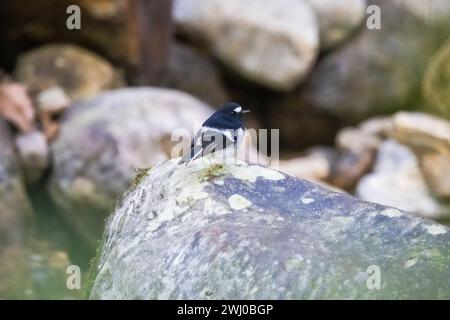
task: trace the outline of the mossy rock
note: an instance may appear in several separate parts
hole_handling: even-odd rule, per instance
[[[423,82],[423,92],[429,109],[450,119],[450,42],[450,38],[435,55],[431,60],[426,71]]]

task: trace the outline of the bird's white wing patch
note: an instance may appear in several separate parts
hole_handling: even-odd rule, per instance
[[[188,163],[194,160],[213,152],[217,152],[223,150],[227,150],[233,147],[237,147],[242,141],[244,133],[244,129],[240,128],[235,131],[231,129],[225,130],[221,130],[216,128],[206,127],[202,127],[195,136],[193,140],[193,144],[189,153],[184,156],[180,163]],[[224,142],[224,137],[226,138]]]
[[[197,145],[201,146],[202,144],[202,134],[203,128],[200,130],[199,131],[194,139],[194,144]]]
[[[214,128],[207,127],[203,127],[201,130],[201,131],[205,137],[206,135],[207,137],[224,135],[229,140],[234,142],[234,137],[233,130],[221,130]]]

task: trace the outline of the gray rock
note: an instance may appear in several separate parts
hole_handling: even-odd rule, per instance
[[[382,140],[375,134],[359,128],[344,128],[336,135],[336,146],[338,150],[338,155],[333,163],[330,178],[332,184],[340,188],[347,190],[352,190],[362,176],[369,172],[372,167],[375,157],[376,151]]]
[[[391,0],[370,0],[367,4],[376,3],[381,7],[381,30],[371,30],[365,28],[347,43],[335,51],[326,56],[320,61],[303,88],[303,103],[312,108],[324,110],[346,121],[355,123],[374,115],[384,114],[404,109],[409,109],[418,104],[420,96],[421,79],[427,64],[433,54],[445,38],[433,32],[432,28],[426,27],[422,21],[410,14],[407,10],[400,6],[396,6]]]
[[[174,5],[174,19],[179,29],[196,41],[203,42],[218,59],[244,77],[259,84],[278,90],[289,90],[293,88],[307,75],[315,60],[319,47],[319,33],[314,12],[304,0],[282,0],[266,2],[262,5],[260,0],[251,0],[243,1],[237,0],[175,0]]]
[[[306,0],[306,2],[310,4],[316,14],[320,29],[320,40],[322,49],[329,49],[337,45],[348,38],[355,29],[359,27],[362,21],[365,16],[366,6],[365,0],[336,0],[332,1],[326,0]]]
[[[52,198],[63,211],[63,217],[90,245],[95,246],[103,228],[103,221],[117,196],[123,193],[130,185],[140,168],[145,168],[170,158],[173,145],[171,135],[175,129],[183,129],[192,134],[195,124],[199,125],[212,113],[211,109],[197,99],[176,90],[149,88],[130,88],[105,93],[93,99],[77,103],[71,106],[61,126],[61,132],[51,147],[53,161],[53,168],[50,179],[50,193]]]
[[[378,151],[377,157],[373,172],[363,177],[359,182],[356,189],[356,195],[364,200],[374,202],[399,208],[416,214],[425,217],[436,219],[442,219],[450,217],[450,206],[444,204],[435,199],[429,189],[416,157],[409,148],[392,140],[386,140],[381,145]]]
[[[241,162],[227,166],[200,160],[187,167],[178,167],[176,159],[156,166],[133,188],[121,199],[108,223],[98,266],[98,273],[91,292],[91,299],[356,299],[387,299],[450,298],[450,269],[450,229],[396,209],[362,201],[347,195],[330,192],[315,184],[294,178],[273,170]],[[372,269],[380,270],[380,290],[372,287]]]
[[[349,191],[353,190],[360,179],[371,170],[375,157],[375,152],[368,150],[364,150],[357,152],[346,150],[341,150],[337,153],[338,155],[335,161],[332,165],[329,180],[331,184],[339,188]]]
[[[14,140],[7,124],[3,119],[0,119],[0,247],[5,244],[13,244],[22,242],[24,234],[25,228],[24,224],[26,216],[31,213],[31,207],[25,189],[21,169],[19,165],[19,161],[14,146]]]
[[[218,106],[223,104],[229,100],[219,70],[213,61],[206,55],[193,49],[188,46],[176,43],[171,47],[171,51],[168,68],[167,76],[163,84],[164,86],[186,92],[204,101],[213,106]]]

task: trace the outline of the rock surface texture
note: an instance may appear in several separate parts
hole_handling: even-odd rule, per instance
[[[280,172],[243,162],[226,165],[199,160],[186,167],[179,167],[175,159],[155,166],[120,200],[107,226],[98,265],[98,273],[91,292],[91,299],[324,299],[383,298],[387,299],[450,298],[450,230],[443,226],[393,208],[364,202],[350,196],[331,192],[309,182],[296,179]],[[373,289],[367,272],[376,268],[380,271],[380,289]]]

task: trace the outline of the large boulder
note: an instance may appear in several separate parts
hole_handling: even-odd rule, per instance
[[[68,44],[53,44],[46,45],[30,51],[20,56],[16,67],[15,74],[16,79],[27,86],[29,90],[32,94],[36,95],[48,89],[56,87],[62,88],[68,97],[74,100],[91,97],[103,90],[117,88],[123,86],[124,82],[121,75],[110,63],[99,56],[87,50],[77,46]]]
[[[186,167],[177,165],[178,158],[156,165],[119,201],[106,229],[95,280],[91,294],[91,299],[363,299],[380,298],[389,299],[450,298],[450,245],[450,230],[443,226],[394,208],[363,202],[351,196],[330,192],[313,183],[291,177],[278,171],[242,162],[226,165],[202,159]]]
[[[326,111],[348,122],[355,123],[374,115],[389,113],[399,110],[411,108],[420,104],[420,94],[421,80],[428,62],[434,53],[445,38],[408,11],[403,6],[397,5],[392,0],[371,0],[367,3],[380,5],[381,30],[372,30],[364,27],[357,35],[344,45],[323,58],[314,70],[303,88],[302,103],[310,107]]]
[[[53,159],[53,168],[50,179],[50,191],[52,198],[63,211],[63,216],[69,224],[73,228],[94,247],[103,227],[103,221],[117,196],[121,194],[129,187],[140,168],[145,168],[170,158],[173,145],[171,135],[175,129],[185,129],[192,133],[197,122],[198,126],[213,112],[208,106],[193,97],[175,90],[150,88],[128,88],[104,93],[95,98],[77,103],[71,106],[62,124],[60,134],[51,147]]]
[[[241,75],[250,80],[273,89],[284,90],[292,89],[307,75],[315,60],[319,47],[319,32],[314,12],[304,0],[289,0],[267,1],[263,4],[258,0],[241,1],[237,0],[175,0],[174,5],[174,18],[179,30],[196,41],[204,43],[217,58]]]

